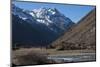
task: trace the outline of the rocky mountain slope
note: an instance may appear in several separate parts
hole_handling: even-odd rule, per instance
[[[93,10],[89,13],[83,18],[77,23],[79,24],[77,24],[70,29],[69,31],[65,32],[63,36],[62,36],[51,44],[49,47],[51,47],[63,50],[65,49],[68,50],[72,49],[70,50],[79,49],[95,49],[96,45],[96,10],[95,9]]]
[[[26,43],[26,46],[30,46],[29,44],[37,46],[41,46],[39,45],[43,46],[46,45],[50,43],[56,39],[63,34],[63,32],[68,30],[73,24],[74,26],[74,23],[67,17],[66,17],[55,8],[44,8],[29,10],[25,10],[20,8],[13,4],[12,5],[12,38],[13,42],[12,40],[13,44],[19,45],[17,44],[25,46]]]

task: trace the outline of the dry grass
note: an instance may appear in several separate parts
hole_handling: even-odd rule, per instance
[[[14,55],[18,54],[17,55],[23,54],[23,55],[30,52],[37,52],[41,54],[48,55],[54,55],[60,54],[63,55],[61,54],[65,55],[63,54],[68,55],[74,54],[72,55],[83,53],[95,53],[95,50],[64,50],[50,49],[46,49],[42,48],[44,49],[38,48],[27,48],[29,49],[25,48],[23,49],[22,47],[22,49],[14,51],[13,52]]]
[[[72,56],[86,54],[91,53],[95,53],[95,51],[93,50],[62,50],[60,51],[59,49],[59,51],[55,49],[49,49],[41,48],[43,49],[39,48],[21,48],[17,50],[14,50],[12,54],[13,58],[12,61],[13,59],[13,64],[18,65],[33,65],[48,64],[52,64],[57,63],[52,60],[48,60],[47,57],[49,56],[53,56],[58,55],[56,56],[60,55],[67,56]]]
[[[13,51],[13,64],[18,65],[35,65],[39,64],[37,65],[41,64],[45,64],[49,63],[49,60],[47,59],[47,55],[45,54],[33,51],[26,51],[20,50],[16,50],[15,53]]]

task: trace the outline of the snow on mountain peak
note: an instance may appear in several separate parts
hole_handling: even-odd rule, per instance
[[[66,30],[66,29],[70,23],[73,23],[70,19],[66,17],[55,8],[47,8],[43,7],[38,9],[29,10],[25,10],[15,6],[14,4],[12,7],[12,13],[15,15],[19,16],[19,18],[22,18],[24,20],[29,19],[27,20],[31,20],[31,22],[28,22],[32,24],[32,21],[33,23],[35,19],[35,23],[41,23],[45,25],[52,30],[53,30],[57,31],[56,27],[62,30]]]

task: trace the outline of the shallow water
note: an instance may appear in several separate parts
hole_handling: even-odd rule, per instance
[[[62,56],[57,55],[53,56],[48,56],[48,59],[53,60],[56,62],[62,62],[60,63],[71,62],[80,62],[91,61],[95,61],[96,60],[96,56],[95,53],[91,53],[87,54],[77,55],[66,56],[60,55]]]

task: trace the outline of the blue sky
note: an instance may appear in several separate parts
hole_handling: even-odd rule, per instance
[[[91,6],[85,6],[79,5],[75,5],[65,4],[67,5],[63,4],[59,4],[47,3],[43,3],[29,2],[12,2],[16,4],[15,5],[23,9],[30,10],[37,9],[42,7],[51,8],[56,8],[63,14],[67,17],[69,17],[72,21],[76,23],[83,17],[88,13],[95,7]]]

